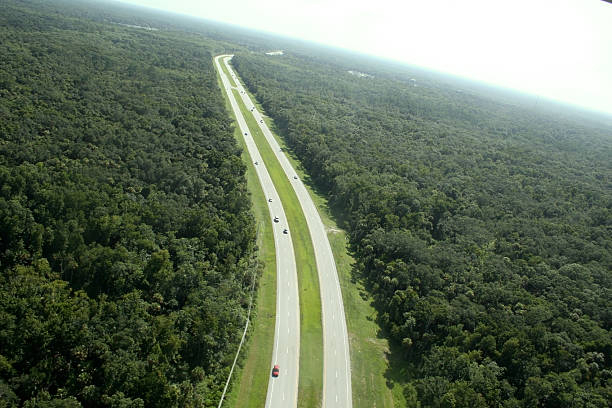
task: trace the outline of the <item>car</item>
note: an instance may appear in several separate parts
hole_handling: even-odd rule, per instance
[[[277,216],[274,217],[274,222],[277,223],[279,222],[279,217]]]
[[[270,198],[269,197],[268,202],[272,202],[272,198]]]
[[[280,369],[278,363],[276,366],[275,364],[272,370],[272,377],[278,377],[280,372]]]
[[[284,229],[283,232],[284,234],[288,234],[288,229]]]
[[[263,120],[260,120],[260,123],[263,123]]]
[[[258,161],[255,161],[254,164],[257,165],[258,165]]]
[[[246,132],[243,134],[246,136],[249,134]]]
[[[296,176],[292,177],[297,180],[299,178]]]

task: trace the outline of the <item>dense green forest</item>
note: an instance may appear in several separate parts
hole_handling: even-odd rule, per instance
[[[359,67],[357,57],[351,61],[289,51],[284,56],[238,53],[231,63],[274,121],[279,131],[309,173],[315,186],[327,194],[338,217],[345,221],[356,260],[355,278],[364,280],[379,311],[380,323],[403,362],[404,397],[410,407],[610,407],[612,396],[612,127],[578,120],[500,101],[430,78],[412,80],[409,69],[401,74],[369,62]]]
[[[254,251],[255,228],[244,178],[245,171],[212,64],[212,44],[173,32],[138,29],[112,23],[110,10],[102,17],[80,4],[3,0],[0,15],[0,407],[216,407],[244,326],[247,306],[258,269]],[[141,21],[116,20],[138,26]]]
[[[195,407],[216,406],[243,327],[251,289],[257,277],[255,234],[244,178],[244,169],[212,65],[212,55],[223,50],[238,53],[232,63],[266,110],[348,230],[356,262],[354,277],[363,280],[374,298],[384,335],[394,341],[408,407],[611,407],[612,394],[612,126],[517,105],[512,97],[500,102],[451,82],[408,68],[232,28],[108,3],[31,0],[3,0],[0,13],[0,407]],[[257,51],[280,46],[300,50],[275,57],[240,52],[245,46]]]

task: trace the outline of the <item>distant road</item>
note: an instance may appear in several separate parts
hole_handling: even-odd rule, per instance
[[[236,101],[229,81],[221,67],[219,61],[222,57],[225,61],[232,56],[222,55],[215,57],[215,63],[222,80],[223,86],[228,96],[251,159],[259,164],[254,166],[265,196],[273,200],[267,202],[272,222],[276,255],[277,277],[277,293],[275,334],[272,363],[280,365],[280,375],[276,379],[271,376],[272,366],[260,368],[267,370],[270,376],[265,407],[276,408],[291,408],[297,406],[297,397],[299,373],[300,331],[299,296],[298,288],[297,272],[291,234],[284,234],[282,230],[289,228],[283,207],[266,167],[253,140],[249,129]],[[278,217],[278,222],[274,222],[274,217]]]
[[[348,337],[341,290],[335,262],[326,231],[319,214],[307,190],[283,152],[244,88],[239,81],[235,81],[240,95],[245,104],[251,111],[255,119],[265,136],[291,183],[295,191],[305,216],[310,233],[314,249],[319,277],[321,294],[324,352],[324,378],[322,407],[327,408],[352,408],[352,398],[350,360]],[[235,78],[235,74],[228,63],[230,57],[223,59],[229,73]]]

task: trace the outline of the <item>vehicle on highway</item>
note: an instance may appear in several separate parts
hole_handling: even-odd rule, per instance
[[[286,229],[284,229],[283,232],[284,234],[288,234],[288,230]]]
[[[274,365],[273,369],[272,370],[272,377],[278,377],[280,372],[279,365]]]
[[[246,136],[249,134],[246,132],[243,134]]]
[[[277,223],[279,222],[279,217],[277,216],[274,217],[274,222]]]
[[[255,161],[254,164],[257,165],[258,165],[258,161]]]
[[[299,178],[296,176],[292,177],[297,180]]]
[[[263,123],[263,120],[260,120],[260,123]]]
[[[270,198],[269,197],[268,202],[272,202],[272,198]]]

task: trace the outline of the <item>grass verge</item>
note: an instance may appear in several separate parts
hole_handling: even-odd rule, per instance
[[[276,271],[275,250],[271,224],[266,201],[253,165],[243,140],[240,130],[236,127],[234,135],[243,149],[242,157],[247,166],[246,176],[248,189],[251,194],[253,212],[257,227],[257,240],[259,260],[263,262],[263,271],[258,283],[256,301],[251,318],[252,325],[249,331],[249,338],[242,351],[244,357],[239,360],[241,364],[234,373],[231,390],[227,395],[224,406],[238,408],[259,408],[265,405],[269,372],[271,361],[274,336],[276,297]],[[232,112],[229,100],[223,88],[219,74],[217,74],[219,85],[223,93],[228,112]]]
[[[306,221],[290,181],[285,174],[254,118],[241,100],[237,90],[233,90],[251,133],[283,204],[292,236],[297,268],[300,299],[300,367],[298,391],[298,407],[310,408],[320,406],[322,398],[323,347],[322,336],[320,292],[318,277],[312,243]]]
[[[264,119],[273,132],[274,137],[285,152],[294,168],[304,182],[318,210],[326,229],[335,260],[343,297],[343,301],[348,328],[351,362],[353,408],[392,407],[406,407],[401,385],[393,380],[394,374],[388,360],[391,356],[388,340],[380,336],[380,328],[377,322],[377,310],[373,307],[371,297],[360,282],[354,278],[352,273],[354,261],[348,250],[348,243],[345,231],[339,229],[331,213],[325,197],[314,189],[309,177],[304,171],[300,163],[287,147],[283,140],[274,131],[274,123],[268,118]],[[256,102],[257,110],[263,111],[261,106]],[[256,101],[255,97],[249,93],[251,100]]]

